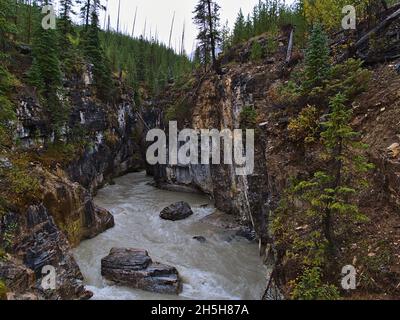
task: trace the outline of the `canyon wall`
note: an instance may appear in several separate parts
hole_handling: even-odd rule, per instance
[[[0,243],[6,250],[7,259],[0,259],[0,278],[4,279],[9,292],[9,299],[87,299],[92,295],[82,285],[82,276],[70,250],[84,240],[93,237],[114,226],[113,216],[105,210],[96,206],[93,202],[92,197],[96,190],[119,175],[144,167],[137,137],[143,129],[138,121],[132,96],[120,85],[116,101],[108,103],[101,102],[94,96],[92,88],[92,78],[89,65],[88,70],[79,77],[71,80],[65,80],[63,104],[68,106],[69,116],[61,131],[60,141],[54,141],[55,137],[48,115],[44,111],[34,92],[29,87],[22,87],[18,95],[17,119],[15,123],[16,135],[20,150],[30,161],[29,165],[32,175],[39,177],[39,196],[31,202],[8,211],[0,217]],[[42,268],[47,265],[54,266],[57,277],[56,290],[43,290],[41,286],[42,276]],[[51,152],[43,145],[53,143],[64,146]],[[2,166],[12,165],[6,157],[1,162]]]

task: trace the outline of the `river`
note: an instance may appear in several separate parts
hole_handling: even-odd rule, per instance
[[[266,270],[262,263],[258,253],[258,245],[236,236],[234,231],[224,229],[205,222],[204,218],[216,211],[208,197],[202,195],[159,190],[149,184],[152,180],[143,173],[133,173],[114,180],[117,184],[108,186],[100,190],[95,199],[96,204],[109,210],[114,215],[116,226],[93,239],[82,242],[73,252],[84,276],[87,288],[93,292],[95,300],[153,300],[176,299],[176,296],[161,295],[114,285],[102,278],[100,268],[101,259],[106,256],[112,247],[124,247],[146,249],[154,261],[169,264],[175,266],[183,279],[183,291],[177,299],[186,299],[257,300],[261,298],[266,281]],[[165,221],[159,218],[160,211],[167,206],[178,201],[187,201],[192,207],[194,215],[183,221],[175,222]],[[204,243],[194,240],[193,236],[202,236],[208,240]]]

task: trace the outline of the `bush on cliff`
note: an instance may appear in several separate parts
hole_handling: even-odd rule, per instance
[[[0,280],[0,300],[6,300],[7,298],[7,294],[8,290],[6,286],[2,280]]]
[[[253,106],[247,106],[245,107],[244,107],[240,114],[240,125],[242,129],[253,129],[256,127],[257,117],[257,112],[254,108]]]
[[[252,46],[251,51],[251,55],[250,57],[251,61],[256,62],[262,59],[264,54],[263,49],[261,45],[258,41],[255,41]]]
[[[316,141],[319,127],[319,114],[317,109],[313,106],[308,106],[303,109],[298,116],[290,120],[288,127],[289,137],[292,141],[300,141],[306,143],[311,143]]]
[[[0,167],[0,196],[4,201],[0,205],[4,208],[10,203],[14,205],[18,205],[23,206],[39,198],[39,179],[32,171],[32,166],[28,160],[30,159],[21,154],[9,159],[9,165]]]
[[[293,287],[291,297],[294,300],[338,300],[340,297],[340,293],[338,289],[333,285],[323,284],[321,277],[321,269],[316,267],[305,269],[303,273],[294,281],[289,284]]]

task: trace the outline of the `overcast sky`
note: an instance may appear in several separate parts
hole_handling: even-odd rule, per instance
[[[197,30],[192,20],[194,7],[199,0],[121,0],[121,6],[120,27],[121,31],[131,34],[136,8],[138,10],[134,36],[137,37],[143,34],[146,21],[146,37],[150,38],[150,30],[154,37],[157,30],[158,39],[164,43],[168,44],[172,18],[175,11],[175,20],[171,44],[173,48],[179,49],[180,40],[182,36],[183,25],[185,22],[185,49],[187,53],[193,52],[195,38],[197,34]],[[251,12],[259,0],[218,0],[218,3],[221,7],[221,23],[224,24],[228,20],[231,30],[241,7],[245,15]],[[119,0],[102,0],[102,3],[108,7],[107,13],[111,18],[111,25],[114,30],[117,27],[118,5]],[[105,21],[105,12],[101,12],[100,23],[103,29]],[[286,0],[286,3],[293,3],[295,0]],[[58,0],[56,4],[58,7]]]
[[[171,24],[174,11],[176,15],[172,39],[172,46],[177,48],[180,42],[184,21],[185,23],[185,48],[187,52],[192,52],[193,44],[196,37],[197,31],[192,21],[193,11],[198,0],[121,0],[121,12],[120,23],[122,31],[126,31],[131,33],[133,24],[136,7],[138,8],[137,19],[135,29],[135,36],[139,36],[143,33],[146,20],[146,36],[149,37],[151,29],[153,37],[157,29],[159,40],[168,43]],[[245,14],[251,12],[258,0],[218,0],[221,7],[221,21],[224,22],[228,19],[231,27],[241,7]],[[118,0],[108,0],[108,13],[111,17],[111,25],[116,29],[118,10]],[[101,18],[101,23],[104,24],[104,13]],[[107,0],[102,0],[105,4]]]

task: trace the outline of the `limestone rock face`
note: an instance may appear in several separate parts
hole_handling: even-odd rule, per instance
[[[66,235],[71,245],[75,247],[83,240],[92,238],[101,233],[114,226],[114,218],[108,211],[95,205],[89,192],[79,184],[71,182],[64,172],[60,168],[55,172],[48,172],[40,167],[34,168],[42,178],[41,187],[42,201],[51,216],[53,217],[56,224]]]
[[[4,234],[10,233],[10,225],[14,228],[13,246],[7,250],[13,255],[8,255],[0,261],[0,278],[5,280],[6,287],[10,290],[9,299],[22,299],[29,293],[33,299],[86,299],[92,296],[91,292],[87,291],[81,283],[83,277],[76,262],[70,251],[70,246],[64,234],[56,225],[53,219],[43,205],[31,205],[25,214],[18,214],[10,212],[3,216],[0,222],[0,238],[4,240]],[[45,274],[43,270],[46,265],[54,268],[56,279],[55,288],[50,290],[42,287],[42,280]]]
[[[193,212],[189,204],[185,202],[180,202],[173,204],[162,210],[161,214],[160,212],[160,217],[165,220],[169,220],[174,221],[183,220],[187,218],[192,215],[193,215]]]
[[[113,216],[107,211],[94,205],[92,197],[97,190],[115,177],[144,167],[141,155],[140,139],[133,134],[142,131],[135,111],[133,97],[121,83],[120,91],[114,103],[104,103],[97,99],[92,88],[92,66],[88,65],[87,71],[65,80],[62,100],[69,105],[69,115],[56,136],[48,114],[35,92],[23,86],[15,96],[16,104],[15,136],[20,142],[20,148],[33,155],[30,165],[38,179],[40,191],[34,201],[23,206],[18,206],[0,217],[0,248],[5,248],[9,258],[1,262],[0,273],[10,291],[9,297],[13,299],[86,299],[92,295],[79,283],[83,280],[78,266],[70,252],[71,247],[77,246],[81,241],[95,236],[114,226]],[[72,138],[86,141],[69,154],[62,152],[48,154],[46,146],[53,141],[57,145],[61,142],[70,142]],[[57,290],[41,290],[42,268],[47,265],[53,266],[57,273]],[[0,157],[0,168],[6,170],[11,169],[12,164],[7,157]],[[31,49],[19,48],[26,53]]]
[[[179,294],[182,289],[182,282],[175,267],[166,265],[152,261],[147,251],[139,249],[133,249],[113,248],[108,256],[102,259],[101,264],[101,268],[102,276],[111,281],[137,289],[163,294]]]

